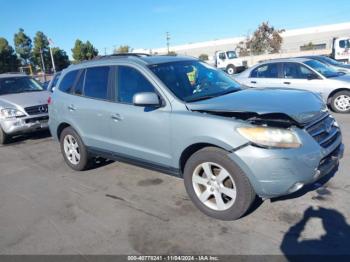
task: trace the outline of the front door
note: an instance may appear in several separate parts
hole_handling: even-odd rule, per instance
[[[151,163],[160,163],[167,167],[171,165],[170,125],[171,117],[171,107],[169,103],[164,100],[164,105],[160,107],[143,107],[133,105],[133,97],[136,93],[145,92],[157,92],[155,87],[147,77],[137,69],[127,66],[118,66],[115,71],[115,103],[111,103],[109,106],[111,141],[113,140],[110,150],[119,154],[119,155],[133,158]]]

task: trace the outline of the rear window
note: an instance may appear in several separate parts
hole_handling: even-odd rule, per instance
[[[278,64],[276,63],[268,63],[270,64],[265,64],[260,66],[253,70],[250,76],[250,77],[255,78],[278,78]]]
[[[101,66],[103,67],[96,67],[88,68],[86,71],[85,80],[84,91],[84,95],[87,97],[106,100],[108,97],[108,78],[110,67],[106,66]]]
[[[62,92],[70,93],[73,91],[73,87],[78,74],[79,70],[73,70],[75,71],[68,72],[64,77],[60,83],[59,88]]]

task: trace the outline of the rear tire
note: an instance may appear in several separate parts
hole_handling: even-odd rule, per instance
[[[4,145],[4,144],[8,143],[9,139],[9,136],[3,131],[1,127],[0,128],[0,145]]]
[[[60,136],[60,141],[61,151],[65,161],[69,167],[77,171],[82,171],[87,169],[90,165],[90,161],[86,147],[77,132],[71,127],[66,127],[62,132]]]
[[[225,220],[235,220],[240,218],[248,211],[256,196],[254,190],[245,174],[236,163],[235,163],[227,156],[227,152],[221,149],[213,147],[208,147],[198,151],[191,156],[186,163],[184,170],[184,181],[186,190],[189,196],[198,209],[208,216],[218,219]]]
[[[350,113],[350,91],[341,91],[334,94],[331,99],[331,107],[334,112],[341,113]]]

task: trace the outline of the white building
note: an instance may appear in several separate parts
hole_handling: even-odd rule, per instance
[[[326,25],[299,29],[287,30],[281,34],[283,41],[281,52],[281,54],[292,54],[304,51],[304,46],[312,43],[315,49],[314,53],[321,54],[327,54],[331,52],[332,43],[333,37],[350,36],[350,22],[345,23]],[[222,50],[235,50],[235,49],[239,42],[245,40],[245,37],[235,37],[231,38],[209,41],[180,45],[170,46],[170,50],[174,51],[178,54],[188,55],[197,57],[201,54],[213,55],[215,51]],[[134,52],[142,52],[163,54],[167,54],[167,47],[162,48],[148,49],[135,49]]]

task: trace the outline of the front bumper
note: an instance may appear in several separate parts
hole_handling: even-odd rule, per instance
[[[48,118],[49,120],[48,114],[41,114],[43,115],[38,115],[34,117],[28,117],[20,118],[5,120],[1,120],[1,127],[6,134],[11,135],[17,135],[25,133],[29,133],[37,131],[44,130],[48,129]]]
[[[296,149],[267,149],[249,145],[229,154],[230,158],[241,167],[248,177],[257,194],[264,198],[271,198],[289,194],[301,189],[304,185],[312,183],[318,180],[322,177],[330,173],[337,168],[339,164],[339,160],[343,157],[344,149],[341,136],[330,146],[326,149],[321,147],[318,143],[306,134],[300,134],[303,138],[303,147]]]

